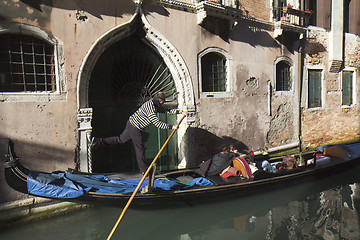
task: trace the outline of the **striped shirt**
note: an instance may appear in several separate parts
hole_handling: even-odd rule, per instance
[[[177,114],[179,110],[175,109],[171,109],[171,110],[164,107],[163,106],[156,108],[154,103],[152,99],[143,104],[134,114],[130,116],[129,120],[132,125],[136,128],[140,130],[143,130],[147,128],[151,123],[153,124],[157,127],[163,129],[171,129],[173,125],[170,125],[159,120],[156,114],[157,112],[161,113],[172,114]]]

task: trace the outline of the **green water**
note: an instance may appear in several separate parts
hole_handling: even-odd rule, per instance
[[[211,204],[170,209],[129,209],[113,235],[112,239],[138,240],[143,239],[170,240],[213,240],[223,239],[227,240],[244,239],[258,240],[267,239],[343,239],[356,240],[360,239],[359,223],[360,199],[360,177],[358,173],[360,168],[355,168],[349,171],[320,180],[316,180],[303,185],[239,199]],[[5,240],[12,239],[41,240],[50,239],[54,240],[75,239],[94,240],[107,238],[122,210],[118,208],[95,207],[83,211],[10,229],[3,230],[0,234],[0,239]]]

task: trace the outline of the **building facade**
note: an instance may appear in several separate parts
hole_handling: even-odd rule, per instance
[[[243,0],[184,1],[171,0],[81,1],[43,1],[11,0],[0,4],[0,123],[1,155],[6,153],[6,139],[11,138],[15,143],[17,153],[26,167],[42,171],[64,170],[70,167],[89,172],[137,171],[131,143],[115,149],[90,152],[87,145],[90,136],[107,136],[120,134],[129,115],[142,103],[157,91],[166,91],[168,106],[187,110],[191,113],[180,126],[176,136],[167,147],[157,167],[164,169],[195,166],[217,151],[224,143],[236,141],[240,148],[257,151],[322,144],[334,141],[359,138],[359,89],[360,44],[358,20],[359,0],[348,1],[274,0],[247,1]],[[148,161],[156,154],[169,133],[153,128],[144,133]],[[23,197],[8,188],[1,169],[1,202]],[[172,123],[179,121],[179,117],[166,117],[162,120]]]

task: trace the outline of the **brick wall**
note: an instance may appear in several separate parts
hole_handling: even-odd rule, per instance
[[[315,145],[315,146],[328,143],[339,141],[351,140],[360,137],[359,125],[360,121],[359,113],[351,109],[344,108],[337,111],[328,112],[319,110],[310,112],[304,112],[302,119],[302,139],[305,146],[311,145]]]
[[[240,4],[239,8],[245,12],[248,12],[249,17],[253,17],[265,20],[270,20],[270,13],[271,9],[270,8],[270,4],[268,0],[240,0]]]
[[[322,107],[317,109],[308,109],[304,108],[302,112],[302,138],[304,146],[311,145],[316,145],[340,141],[352,140],[360,137],[360,120],[359,103],[360,63],[360,37],[352,34],[346,34],[344,43],[345,45],[344,69],[353,69],[356,77],[356,82],[354,86],[357,95],[352,106],[341,106],[342,102],[341,71],[338,73],[329,73],[328,43],[329,33],[325,31],[317,30],[310,30],[306,50],[305,63],[307,67],[311,67],[316,66],[324,71],[324,84],[322,90],[324,93],[324,101]]]

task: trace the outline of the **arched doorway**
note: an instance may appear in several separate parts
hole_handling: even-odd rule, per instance
[[[177,108],[177,99],[176,90],[172,75],[160,55],[144,40],[137,35],[133,34],[115,43],[104,51],[95,64],[89,82],[89,90],[88,94],[89,102],[89,107],[93,108],[92,129],[92,135],[96,137],[105,137],[118,135],[122,132],[129,117],[141,104],[150,99],[152,95],[159,91],[165,92],[167,96],[167,104],[169,108]],[[112,172],[135,171],[138,169],[131,141],[117,147],[97,149],[92,152],[92,168],[93,172]],[[161,130],[151,125],[144,133],[144,143],[146,150],[145,155],[147,162],[151,162],[164,143],[171,130]],[[172,169],[178,164],[177,159],[177,138],[175,135],[164,150],[157,162],[158,168],[165,169]],[[170,115],[159,115],[160,119],[171,124],[176,124],[176,116]]]
[[[170,144],[172,151],[179,151],[178,157],[181,161],[182,168],[186,158],[184,148],[188,142],[185,136],[185,132],[188,126],[194,122],[195,104],[195,100],[190,73],[185,63],[177,49],[158,31],[150,25],[139,7],[131,20],[128,22],[111,29],[102,36],[92,45],[84,59],[79,70],[77,91],[78,97],[78,112],[79,150],[76,164],[78,169],[85,172],[95,172],[93,158],[91,151],[89,151],[88,143],[93,130],[96,131],[93,127],[93,109],[90,103],[90,84],[90,79],[97,77],[100,79],[105,79],[105,75],[111,71],[100,74],[100,71],[93,71],[98,61],[110,47],[130,36],[134,38],[133,34],[137,34],[138,40],[147,47],[155,52],[157,57],[161,57],[171,73],[172,80],[177,90],[176,99],[166,99],[174,104],[178,104],[179,109],[187,109],[190,114],[183,122],[176,133],[177,136],[173,136],[172,141],[177,141],[177,146]],[[131,144],[125,150],[127,151],[133,151]],[[134,105],[139,104],[139,100],[134,100]],[[164,130],[158,134],[163,134],[168,136]],[[122,127],[124,126],[120,123],[116,126]],[[177,121],[182,117],[178,114]],[[148,148],[147,153],[151,154]],[[157,162],[159,168],[160,162]],[[163,120],[168,122],[171,120]],[[154,136],[154,133],[149,136]]]

